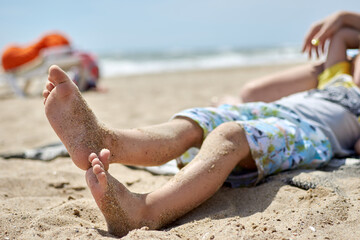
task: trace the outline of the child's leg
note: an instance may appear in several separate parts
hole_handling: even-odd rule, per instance
[[[195,159],[180,171],[177,175],[161,188],[148,194],[134,194],[130,192],[107,172],[104,169],[101,162],[94,155],[91,159],[93,168],[88,169],[86,176],[88,184],[95,199],[106,219],[109,231],[115,235],[122,236],[132,229],[147,226],[153,229],[159,228],[173,221],[196,207],[212,196],[222,185],[229,174],[237,164],[245,168],[256,169],[255,164],[250,155],[250,151],[244,131],[239,124],[233,122],[222,124],[208,135]],[[110,153],[108,152],[101,160],[103,161]]]
[[[273,74],[254,80],[250,82],[244,86],[241,92],[241,98],[243,102],[255,102],[259,101],[270,102],[274,101],[291,94],[312,89],[317,87],[318,82],[317,78],[320,73],[324,70],[323,64],[319,63],[311,63],[301,66],[292,68],[288,70]]]
[[[200,147],[203,139],[203,131],[196,123],[191,120],[183,118],[178,118],[166,123],[150,127],[127,130],[112,130],[108,129],[99,123],[97,119],[82,97],[76,86],[60,68],[54,66],[49,69],[49,81],[43,93],[45,100],[45,111],[48,119],[52,127],[68,150],[75,164],[82,169],[86,170],[91,166],[87,160],[90,153],[94,152],[99,153],[102,148],[107,148],[111,150],[112,154],[110,159],[104,162],[105,169],[107,169],[109,162],[115,162],[132,165],[159,165],[164,163],[179,156],[189,148],[195,146]]]

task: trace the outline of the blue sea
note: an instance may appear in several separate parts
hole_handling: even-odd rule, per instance
[[[131,75],[151,73],[172,72],[177,71],[190,70],[207,69],[226,68],[272,64],[297,63],[306,61],[307,57],[301,53],[300,47],[294,46],[288,46],[284,47],[268,47],[244,49],[240,48],[225,48],[205,50],[182,50],[160,51],[151,51],[124,53],[98,54],[99,63],[102,74],[102,76],[107,77],[122,75]]]
[[[102,77],[136,75],[152,73],[174,72],[178,71],[195,70],[215,69],[263,65],[285,64],[294,63],[302,63],[308,60],[307,55],[301,53],[301,46],[284,46],[282,47],[268,47],[246,48],[222,48],[206,50],[185,50],[153,51],[142,51],[119,53],[96,53]],[[352,56],[358,53],[358,50],[348,50],[348,55]]]

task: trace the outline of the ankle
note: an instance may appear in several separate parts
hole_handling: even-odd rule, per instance
[[[144,200],[143,202],[138,209],[138,216],[137,214],[139,221],[139,227],[143,227],[145,226],[149,228],[150,229],[158,229],[159,227],[157,223],[158,222],[156,216],[157,216],[154,212],[151,206],[151,205],[146,204]]]
[[[120,163],[121,161],[119,160],[120,156],[119,156],[118,152],[122,152],[121,150],[123,145],[121,142],[117,132],[114,130],[109,128],[103,127],[103,136],[104,134],[103,148],[109,149],[111,152],[111,154],[108,160],[108,164],[113,163]]]

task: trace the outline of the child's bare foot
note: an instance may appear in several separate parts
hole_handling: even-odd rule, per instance
[[[102,147],[105,146],[104,141],[106,134],[106,130],[101,126],[81,95],[77,87],[59,67],[55,66],[51,66],[49,70],[49,80],[43,93],[44,98],[45,110],[46,115],[52,127],[66,147],[74,163],[81,169],[86,170],[91,167],[90,163],[87,160],[91,152],[99,153]],[[105,159],[104,164],[105,169],[108,169],[108,159]]]
[[[87,183],[96,202],[103,214],[106,220],[109,233],[119,236],[125,236],[130,230],[147,226],[151,227],[146,221],[144,216],[147,215],[144,210],[145,202],[145,195],[134,194],[130,192],[119,182],[106,171],[102,162],[107,160],[111,153],[107,150],[103,150],[103,155],[98,157],[96,154],[92,153],[89,157],[89,162],[91,162],[92,168],[88,169],[86,173],[86,177]]]

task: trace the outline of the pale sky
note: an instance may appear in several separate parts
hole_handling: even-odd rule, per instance
[[[64,0],[60,1],[36,0],[0,0],[0,28],[2,32],[0,36],[0,48],[2,49],[9,43],[25,44],[35,40],[45,32],[56,30],[66,33],[71,39],[74,45],[82,49],[98,52],[118,52],[152,50],[171,50],[182,49],[244,47],[285,45],[300,45],[305,34],[311,23],[341,9],[360,12],[360,0],[298,0],[294,1],[288,0],[187,0],[104,0],[100,1],[86,0]]]

